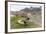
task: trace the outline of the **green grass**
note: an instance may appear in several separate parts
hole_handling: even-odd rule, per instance
[[[39,26],[39,25],[33,22],[29,23],[25,26],[24,24],[20,24],[19,25],[18,20],[23,18],[25,17],[17,16],[13,16],[15,17],[11,17],[11,23],[10,21],[11,25],[11,29],[15,29],[22,28],[35,28]]]

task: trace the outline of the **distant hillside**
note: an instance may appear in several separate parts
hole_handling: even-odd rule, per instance
[[[25,8],[19,11],[10,11],[11,16],[12,15],[21,14],[25,13],[24,14],[30,13],[33,14],[39,14],[40,16],[41,12],[41,7],[31,7],[29,8]]]

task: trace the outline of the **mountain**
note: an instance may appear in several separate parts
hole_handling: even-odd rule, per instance
[[[41,14],[41,7],[33,7],[27,8],[27,7],[19,11],[10,11],[11,16],[12,15],[21,14],[25,14],[29,13],[35,15],[33,14],[37,15],[35,14]]]
[[[35,8],[37,7],[29,7],[31,8],[26,8],[19,11],[28,11],[26,12],[31,11],[38,11],[36,12],[41,11],[41,8],[39,7]]]

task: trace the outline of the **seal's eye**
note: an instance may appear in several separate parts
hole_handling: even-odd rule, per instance
[[[25,19],[27,20],[31,19],[29,18]]]

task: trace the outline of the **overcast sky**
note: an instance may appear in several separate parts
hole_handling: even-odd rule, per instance
[[[33,5],[34,6],[30,5],[23,5],[13,4],[15,5],[10,5],[10,10],[13,11],[20,11],[22,9],[27,8],[25,7],[30,8],[31,6],[34,7],[39,7],[41,6],[37,6]]]

